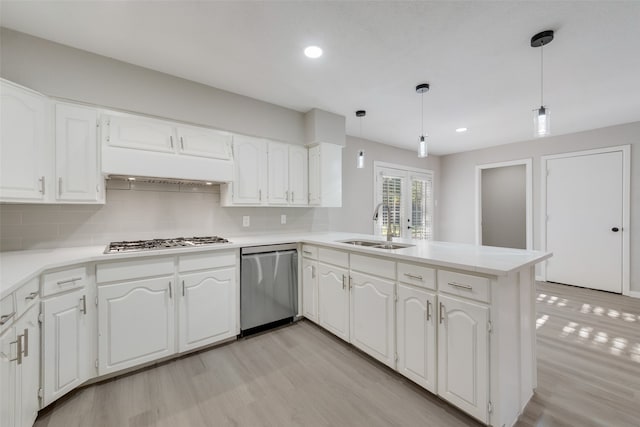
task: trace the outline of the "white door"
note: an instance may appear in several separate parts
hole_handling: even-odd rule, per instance
[[[103,375],[171,355],[175,352],[175,325],[173,276],[161,278],[147,279],[98,287],[99,339],[99,374]]]
[[[546,193],[546,209],[547,213],[546,236],[546,250],[553,252],[553,256],[546,262],[546,280],[618,293],[622,293],[622,247],[624,230],[622,229],[623,211],[623,155],[621,151],[547,159]]]
[[[280,204],[285,205],[289,203],[289,155],[288,144],[273,142],[268,142],[268,204]]]
[[[103,116],[102,125],[104,142],[109,146],[161,152],[175,152],[175,139],[173,126],[162,121],[133,116]]]
[[[21,394],[20,403],[18,408],[20,421],[17,425],[24,426],[32,426],[38,414],[39,406],[39,402],[38,391],[40,387],[40,326],[38,322],[39,310],[37,306],[33,306],[29,310],[16,324],[16,333],[22,335],[23,345],[23,353],[22,362],[19,369]]]
[[[16,331],[15,327],[11,326],[0,335],[0,417],[0,426],[14,426],[16,418],[16,400],[18,397],[16,386],[17,365],[16,361],[18,348],[17,349]]]
[[[227,160],[231,159],[230,148],[232,141],[232,135],[228,133],[211,129],[194,127],[177,127],[177,133],[179,145],[179,154]]]
[[[397,316],[397,342],[398,364],[397,368],[400,373],[431,392],[436,392],[436,326],[437,318],[436,314],[435,295],[422,289],[399,283],[398,287]]]
[[[236,336],[236,298],[235,267],[224,269],[184,274],[180,274],[179,334],[179,352],[183,352],[232,337]]]
[[[266,169],[267,165],[266,150],[266,142],[260,139],[243,136],[235,136],[233,148],[234,156],[233,202],[240,204],[261,204],[267,201],[267,196],[266,192],[267,186]]]
[[[302,258],[302,307],[303,305],[302,315],[313,322],[318,322],[318,263],[312,259]]]
[[[310,205],[317,205],[321,204],[321,181],[320,158],[320,146],[316,146],[308,149],[308,197]]]
[[[308,151],[305,147],[289,145],[289,177],[290,205],[303,206],[308,205]]]
[[[14,200],[41,201],[45,199],[47,167],[46,163],[50,154],[47,149],[46,118],[46,109],[47,101],[45,97],[29,91],[21,89],[0,81],[0,200]]]
[[[349,280],[351,289],[350,334],[351,343],[376,359],[395,369],[395,287],[394,282],[380,278],[359,273],[352,272]]]
[[[319,277],[318,290],[319,324],[323,327],[344,340],[349,341],[349,304],[348,279],[348,270],[344,268],[333,266],[327,264],[319,263],[318,268]]]
[[[98,197],[97,179],[98,175],[97,140],[97,111],[93,109],[62,104],[57,104],[55,108],[56,185],[56,199],[64,201],[96,201]]]
[[[47,405],[83,383],[89,375],[88,368],[91,363],[89,350],[88,327],[86,312],[86,292],[83,288],[75,291],[48,299],[42,303],[44,320],[42,332],[43,336],[43,386],[44,392],[43,405]]]
[[[488,343],[488,329],[489,311],[488,307],[454,298],[439,294],[438,356],[438,395],[486,424],[488,420],[488,368],[489,364]]]

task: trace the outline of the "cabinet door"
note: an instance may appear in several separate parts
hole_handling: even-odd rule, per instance
[[[181,291],[179,309],[179,352],[183,352],[235,336],[237,332],[236,317],[236,271],[234,267],[223,269],[187,274],[181,274],[180,279]]]
[[[44,393],[43,406],[47,405],[83,383],[88,377],[91,363],[89,350],[88,321],[86,313],[86,292],[83,288],[75,291],[46,300],[42,303],[44,320],[43,321],[43,385]]]
[[[23,353],[22,362],[19,368],[19,381],[21,390],[20,395],[20,405],[16,408],[16,413],[20,420],[16,425],[23,426],[32,426],[37,416],[39,408],[39,400],[38,393],[40,386],[40,330],[38,320],[39,310],[37,306],[33,306],[16,324],[16,334],[22,335],[23,349]]]
[[[174,128],[169,124],[162,121],[133,116],[104,116],[102,125],[104,142],[109,146],[163,152],[175,152],[175,145]]]
[[[263,195],[263,186],[266,191],[266,177],[262,177],[266,172],[266,142],[260,139],[243,136],[236,136],[234,139],[234,170],[233,193],[233,202],[241,204],[260,204],[266,202],[267,196],[266,192]]]
[[[288,168],[289,164],[288,153],[288,145],[282,143],[268,142],[268,204],[282,204],[284,205],[289,203],[289,173]]]
[[[308,151],[305,147],[299,146],[295,146],[289,145],[289,200],[291,205],[302,206],[308,205]]]
[[[230,146],[232,142],[232,135],[228,133],[205,128],[189,127],[177,127],[177,133],[179,145],[179,154],[227,160],[231,159],[230,150]]]
[[[140,280],[98,287],[99,344],[99,374],[102,375],[155,360],[175,353],[175,326],[173,276]]]
[[[319,323],[320,325],[344,340],[349,341],[349,304],[348,279],[348,269],[320,263],[318,265],[319,278],[318,289]]]
[[[47,168],[46,163],[49,153],[47,149],[46,126],[46,97],[5,83],[0,82],[0,151],[0,200],[12,200],[43,201],[45,196]]]
[[[318,262],[303,257],[302,262],[302,290],[303,306],[302,315],[313,322],[318,322]]]
[[[57,189],[56,196],[57,200],[68,201],[96,201],[98,197],[97,185],[98,169],[96,125],[97,125],[97,112],[93,109],[62,104],[57,104],[55,110],[56,183]]]
[[[439,295],[438,358],[438,394],[456,406],[485,423],[488,421],[488,364],[489,360],[488,347],[488,331],[489,309],[485,306],[455,298]]]
[[[352,272],[348,282],[351,290],[350,333],[351,343],[376,359],[393,368],[395,367],[395,314],[394,307],[395,289],[394,282],[373,276]]]
[[[399,282],[398,286],[397,315],[396,319],[397,329],[397,342],[398,364],[397,368],[400,373],[431,392],[436,392],[436,313],[435,298],[434,294]]]
[[[0,335],[0,426],[12,426],[16,425],[16,402],[18,391],[16,388],[17,382],[17,366],[16,362],[17,352],[16,329],[12,325]]]
[[[321,174],[320,161],[320,146],[309,148],[308,153],[308,193],[309,205],[319,205],[321,202],[321,179],[320,172]]]

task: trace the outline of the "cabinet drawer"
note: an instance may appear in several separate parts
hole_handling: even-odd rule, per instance
[[[174,274],[175,270],[174,261],[173,257],[153,257],[137,259],[132,261],[117,262],[98,264],[96,267],[96,282],[101,283],[117,281],[125,281],[138,278],[149,277],[164,276]]]
[[[86,279],[86,267],[82,266],[76,268],[63,270],[44,274],[43,276],[42,297],[82,287],[85,285]]]
[[[303,243],[302,248],[302,256],[305,257],[315,259],[319,258],[318,257],[318,247],[309,245],[304,245]]]
[[[16,313],[14,302],[13,293],[3,298],[0,302],[0,330],[4,330],[6,328],[17,318]]]
[[[38,300],[39,292],[39,282],[38,278],[35,278],[30,281],[22,286],[14,292],[16,301],[15,300],[16,305],[17,317],[21,316],[24,313]]]
[[[318,250],[318,259],[323,262],[344,267],[349,267],[349,254],[346,252],[334,250],[326,248],[320,247]]]
[[[214,252],[209,252],[194,254],[179,256],[178,260],[179,272],[209,269],[231,266],[235,266],[236,262],[236,251],[216,251]]]
[[[352,253],[350,259],[350,263],[351,269],[357,271],[372,275],[383,277],[395,280],[395,262],[387,259],[383,259],[375,257],[361,255]]]
[[[429,289],[436,290],[436,273],[434,269],[418,265],[398,262],[397,267],[397,279],[398,281]]]
[[[465,274],[442,270],[438,270],[438,280],[439,290],[455,295],[480,301],[486,302],[490,302],[490,280],[487,278]]]

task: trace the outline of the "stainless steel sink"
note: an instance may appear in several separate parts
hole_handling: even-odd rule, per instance
[[[415,245],[394,242],[380,241],[351,240],[345,241],[338,241],[341,243],[352,244],[350,245],[359,246],[370,247],[378,249],[382,249],[393,250],[405,248],[415,246]]]

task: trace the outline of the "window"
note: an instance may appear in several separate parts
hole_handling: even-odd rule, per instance
[[[375,172],[375,205],[383,203],[375,229],[376,234],[386,236],[389,228],[393,237],[398,237],[429,240],[433,240],[433,172],[426,170],[422,170],[379,162],[375,162],[374,166]]]

